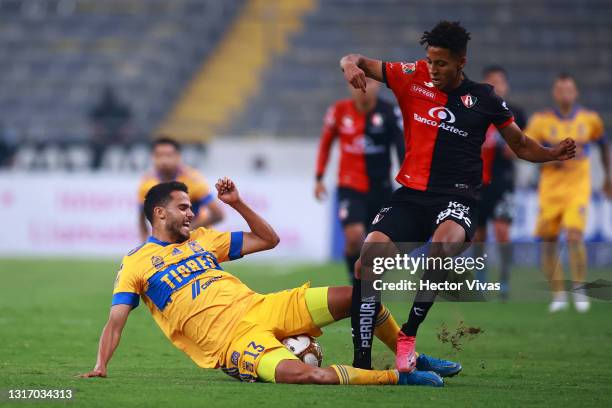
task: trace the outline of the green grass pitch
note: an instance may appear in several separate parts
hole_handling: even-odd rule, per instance
[[[67,402],[30,402],[1,400],[0,406],[29,406],[64,405],[78,407],[133,407],[294,406],[341,407],[375,406],[446,407],[469,406],[612,406],[612,303],[596,302],[588,315],[578,315],[574,310],[550,316],[544,303],[437,303],[420,331],[418,349],[429,354],[461,361],[465,370],[458,376],[447,380],[445,388],[377,386],[303,386],[240,383],[219,371],[200,369],[164,338],[143,305],[130,316],[120,345],[109,367],[109,377],[105,379],[78,379],[75,375],[90,370],[95,362],[98,337],[107,317],[117,262],[103,261],[27,260],[0,260],[0,339],[0,388],[6,396],[6,389],[75,389],[75,400]],[[308,280],[315,286],[346,283],[343,264],[305,265],[261,265],[242,260],[225,265],[227,270],[234,273],[255,290],[269,292],[297,286]],[[349,321],[329,326],[320,340],[325,352],[324,364],[350,363],[352,356]],[[436,332],[443,322],[451,329],[463,320],[469,325],[481,327],[485,333],[465,343],[459,353],[437,340]],[[392,365],[393,355],[378,341],[374,349],[374,361],[377,367]],[[399,322],[406,317],[407,305],[389,304]]]

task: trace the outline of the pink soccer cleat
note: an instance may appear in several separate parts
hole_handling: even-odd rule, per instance
[[[400,331],[397,339],[396,356],[396,367],[399,372],[409,373],[415,370],[416,366],[416,355],[415,350],[416,340],[416,336],[408,336],[401,331]]]

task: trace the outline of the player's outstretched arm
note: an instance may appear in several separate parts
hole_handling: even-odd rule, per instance
[[[215,186],[218,192],[218,198],[223,202],[229,205],[242,216],[249,226],[252,232],[245,232],[243,236],[243,241],[241,253],[242,256],[249,254],[274,248],[278,244],[280,240],[274,229],[259,215],[255,212],[241,199],[234,182],[230,179],[226,177],[222,179],[219,179]]]
[[[569,138],[565,139],[557,145],[549,148],[543,146],[523,133],[516,123],[512,123],[499,131],[514,153],[521,159],[535,163],[540,163],[557,160],[560,161],[568,160],[574,157],[576,152],[576,146],[574,140]]]
[[[360,89],[365,92],[366,86],[366,76],[380,82],[384,82],[382,67],[382,61],[368,58],[359,54],[350,54],[343,57],[340,61],[340,66],[344,74],[345,80],[356,89]]]
[[[119,343],[122,331],[124,327],[132,307],[131,305],[120,304],[112,306],[108,321],[103,330],[100,338],[97,359],[94,369],[87,373],[82,374],[79,376],[83,378],[96,377],[107,377],[107,365],[111,358]]]

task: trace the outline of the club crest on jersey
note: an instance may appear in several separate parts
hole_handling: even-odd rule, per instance
[[[189,248],[196,254],[205,252],[204,248],[201,246],[199,242],[195,241],[189,241],[188,244]]]
[[[380,113],[376,113],[372,115],[372,120],[371,118],[372,125],[376,127],[380,127],[383,126],[384,122],[384,120],[381,114]]]
[[[415,72],[416,70],[416,64],[414,63],[406,63],[402,62],[401,65],[402,72],[405,74],[411,74]]]
[[[158,270],[164,267],[164,263],[165,265],[163,258],[159,256],[152,256],[151,258],[151,262],[154,268],[158,269]]]
[[[470,108],[474,106],[476,104],[477,100],[478,99],[470,94],[466,94],[466,95],[461,96],[461,100],[464,105],[466,108]]]

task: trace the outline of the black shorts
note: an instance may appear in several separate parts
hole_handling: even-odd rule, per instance
[[[338,203],[338,216],[343,227],[349,224],[358,223],[364,224],[367,228],[378,212],[381,207],[388,201],[391,195],[391,189],[380,189],[376,191],[372,191],[367,193],[363,193],[349,188],[339,187],[337,191]]]
[[[485,186],[482,190],[480,208],[478,214],[478,227],[486,227],[489,220],[502,220],[509,223],[512,222],[514,216],[513,195],[512,189],[507,189],[493,188],[490,186]]]
[[[424,243],[430,239],[438,225],[447,220],[453,220],[464,228],[467,241],[471,241],[475,231],[475,222],[478,210],[476,201],[462,196],[427,192],[401,187],[393,193],[392,197],[378,213],[370,226],[370,231],[379,231],[384,233],[394,242]]]

